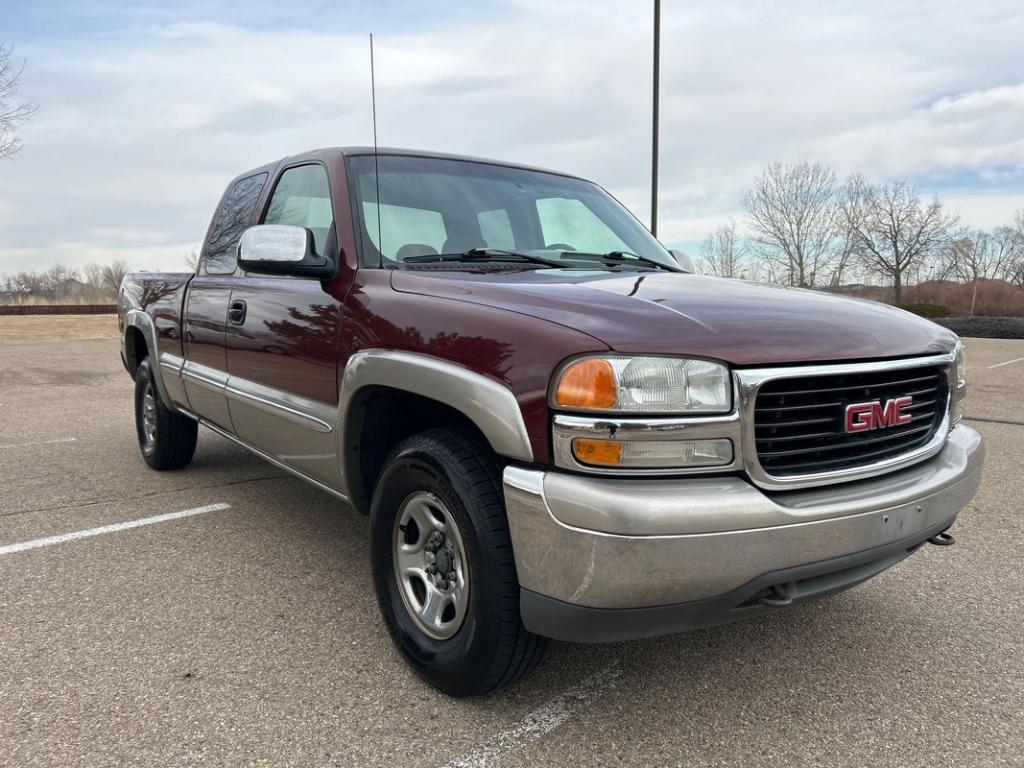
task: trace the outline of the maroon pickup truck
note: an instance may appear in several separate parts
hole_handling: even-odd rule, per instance
[[[130,274],[118,298],[124,364],[135,382],[136,431],[144,460],[155,470],[182,469],[192,458],[201,424],[369,516],[372,570],[385,625],[404,656],[426,681],[454,695],[480,694],[515,680],[536,665],[549,638],[581,642],[624,640],[707,627],[841,591],[880,573],[927,542],[950,543],[948,529],[979,486],[984,449],[978,433],[960,423],[965,387],[961,344],[948,330],[889,306],[818,293],[694,275],[685,257],[667,250],[600,186],[572,176],[496,162],[409,151],[348,148],[313,151],[244,173],[231,183],[217,207],[194,274]]]

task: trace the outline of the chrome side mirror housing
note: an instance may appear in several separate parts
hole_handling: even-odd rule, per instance
[[[323,280],[332,278],[336,271],[336,264],[333,258],[316,254],[313,236],[309,229],[297,226],[264,224],[251,227],[244,232],[239,243],[238,264],[247,272],[317,278]]]
[[[677,263],[684,272],[694,274],[696,270],[692,258],[684,252],[680,250],[670,250],[671,255],[674,257]]]

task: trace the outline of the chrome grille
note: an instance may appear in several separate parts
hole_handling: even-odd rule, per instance
[[[840,373],[768,380],[759,387],[754,406],[754,433],[757,455],[762,470],[769,476],[782,478],[832,472],[864,466],[906,454],[929,443],[944,421],[948,396],[948,373],[943,365]],[[912,403],[901,410],[912,417],[907,424],[858,433],[846,433],[845,428],[845,409],[850,404],[889,400],[907,396],[913,397]]]

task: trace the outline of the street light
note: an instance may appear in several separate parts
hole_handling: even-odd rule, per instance
[[[650,229],[652,234],[657,236],[658,192],[659,121],[659,88],[660,66],[660,0],[654,0],[653,81],[652,130],[652,171],[651,194],[651,222]]]

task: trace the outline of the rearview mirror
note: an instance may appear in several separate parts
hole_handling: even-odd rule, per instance
[[[313,234],[308,228],[286,225],[259,225],[248,228],[243,234],[239,244],[239,265],[248,272],[329,279],[335,274],[336,264],[331,257],[316,255]]]
[[[677,263],[684,272],[692,274],[695,273],[695,267],[691,257],[681,250],[670,250],[670,252],[675,259]]]

